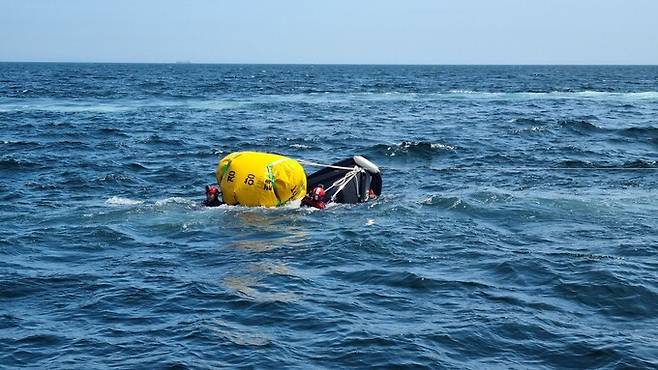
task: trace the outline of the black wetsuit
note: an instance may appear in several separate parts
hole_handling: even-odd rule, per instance
[[[219,206],[223,204],[218,198],[216,198],[212,201],[204,200],[203,205],[209,207],[215,207]]]

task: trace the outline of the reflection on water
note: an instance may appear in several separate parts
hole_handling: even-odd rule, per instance
[[[281,292],[281,286],[274,287],[280,291],[278,292],[269,292],[274,289],[270,287],[266,283],[261,281],[263,278],[253,275],[231,275],[223,278],[222,282],[225,287],[237,293],[242,297],[257,302],[272,302],[295,303],[301,300],[297,294],[289,292]]]
[[[225,244],[230,247],[260,252],[270,251],[277,248],[294,246],[302,244],[308,237],[307,233],[297,227],[297,220],[300,215],[290,215],[279,210],[269,210],[259,212],[247,211],[237,213],[238,218],[235,222],[240,226],[235,229],[237,235],[233,235],[239,240],[230,240]]]
[[[269,251],[278,247],[278,245],[274,244],[267,240],[237,240],[239,241],[228,242],[226,245],[229,247],[245,249],[257,252],[264,252]]]
[[[288,268],[285,264],[279,263],[273,263],[269,261],[264,261],[262,262],[258,262],[251,265],[249,269],[251,272],[260,273],[274,274],[279,275],[292,275],[291,271]]]
[[[284,247],[294,247],[303,244],[307,237],[306,233],[300,231],[290,232],[290,235],[270,238],[266,236],[270,234],[256,234],[258,239],[230,240],[225,243],[226,246],[230,248],[235,248],[248,250],[258,252],[265,252]]]
[[[253,276],[226,276],[223,280],[223,285],[228,288],[237,292],[247,297],[252,298],[254,297],[254,290],[250,285],[256,285],[257,279]]]
[[[241,345],[263,346],[271,343],[271,338],[264,333],[254,331],[252,327],[237,326],[235,323],[229,323],[216,318],[206,324],[207,328],[217,335],[236,344]]]
[[[237,293],[241,296],[257,302],[279,302],[290,303],[299,301],[298,295],[290,292],[282,291],[287,282],[287,278],[294,276],[293,272],[283,262],[270,259],[256,261],[245,266],[236,266],[232,268],[228,275],[223,277],[222,282],[223,286]],[[306,239],[306,233],[294,230],[290,227],[282,230],[280,225],[276,226],[278,231],[268,230],[274,227],[273,218],[258,215],[251,218],[247,217],[251,222],[262,219],[263,223],[253,223],[246,228],[250,236],[257,239],[232,240],[227,243],[226,247],[258,252],[270,252],[278,248],[298,245]],[[237,271],[245,271],[241,275]],[[271,258],[271,254],[266,255]]]
[[[238,206],[227,209],[231,212],[230,213],[237,217],[240,225],[249,228],[255,228],[259,231],[286,231],[292,229],[292,227],[299,224],[301,219],[305,214],[304,210],[298,208],[294,209],[285,207],[281,208],[249,208]]]

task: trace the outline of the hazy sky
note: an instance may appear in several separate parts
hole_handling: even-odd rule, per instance
[[[0,61],[96,61],[119,62],[166,62],[183,61],[218,63],[313,63],[452,64],[658,64],[658,0],[406,0],[331,0],[327,1],[297,0],[235,0],[0,0]]]

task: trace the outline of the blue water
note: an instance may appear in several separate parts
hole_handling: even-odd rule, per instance
[[[0,367],[61,368],[464,368],[658,368],[658,67],[578,66],[361,66],[18,64],[0,64]],[[238,150],[269,151],[326,164],[359,153],[381,166],[384,180],[383,197],[368,204],[335,206],[323,211],[296,209],[201,208],[204,185],[214,182],[214,169],[220,157]]]

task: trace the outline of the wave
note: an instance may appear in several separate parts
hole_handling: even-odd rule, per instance
[[[330,274],[339,279],[348,281],[351,283],[383,286],[401,289],[408,289],[420,291],[453,290],[470,290],[474,288],[478,288],[483,289],[489,287],[485,284],[474,281],[444,280],[420,275],[410,271],[395,271],[376,269],[368,269],[370,270],[350,271],[334,271]]]
[[[525,172],[564,173],[562,170],[580,169],[589,170],[621,170],[619,171],[629,170],[658,169],[658,161],[638,158],[619,163],[609,162],[594,162],[586,160],[573,159],[563,160],[553,164],[537,165],[523,165],[517,166],[513,164],[490,166],[480,164],[476,164],[471,166],[459,166],[436,168],[431,169],[436,172],[467,171],[475,172],[478,171],[495,171],[501,173],[508,171],[511,172]],[[496,154],[488,156],[482,157],[480,163],[484,162],[511,163],[511,158]],[[432,201],[424,204],[434,204]]]
[[[652,126],[621,126],[617,124],[613,127],[606,127],[598,122],[601,120],[596,116],[590,114],[585,116],[564,118],[556,120],[548,118],[543,119],[524,117],[512,119],[507,122],[512,125],[511,132],[515,134],[528,134],[553,133],[555,129],[560,130],[566,130],[579,135],[604,134],[627,137],[654,144],[658,144],[658,127]]]
[[[4,103],[0,103],[0,112],[20,112],[39,111],[65,113],[112,113],[125,112],[131,110],[131,108],[122,104],[110,103],[105,103],[94,101],[83,101],[55,99],[21,99],[12,102]]]
[[[441,92],[359,91],[313,91],[291,94],[269,94],[240,98],[211,98],[191,96],[129,100],[114,99],[110,100],[90,99],[92,100],[48,98],[7,98],[0,100],[0,112],[17,112],[40,111],[70,113],[94,112],[99,113],[119,113],[147,109],[166,109],[171,108],[201,110],[217,110],[236,109],[251,105],[291,103],[320,104],[332,103],[343,104],[355,101],[373,102],[382,101],[429,101],[458,99],[491,100],[565,100],[570,99],[585,100],[615,101],[627,104],[633,102],[658,102],[658,91],[628,92],[578,91],[522,92],[482,91],[455,89]]]
[[[557,127],[566,129],[579,134],[586,134],[599,132],[602,133],[615,133],[624,136],[642,139],[658,139],[658,127],[650,126],[640,126],[607,128],[599,126],[595,122],[599,121],[598,117],[590,115],[586,116],[570,118],[565,118],[557,120]],[[516,128],[512,131],[516,133],[549,131],[556,125],[555,121],[548,119],[542,120],[542,119],[522,117],[507,121]]]
[[[97,129],[100,134],[111,136],[111,135],[125,137],[129,137],[131,136],[121,130],[121,129],[109,127],[102,127]]]
[[[0,143],[0,150],[6,154],[15,153],[17,154],[32,150],[36,150],[45,145],[38,141],[14,140],[2,140]],[[4,160],[7,158],[2,158],[0,161]],[[0,169],[2,166],[0,163]]]
[[[313,146],[309,146],[309,145],[293,143],[294,144],[289,144],[289,147],[299,149],[310,149],[314,148]]]
[[[589,161],[577,160],[566,160],[561,162],[556,168],[571,168],[575,169],[578,168],[603,170],[632,169],[653,169],[658,168],[658,162],[654,160],[635,159],[618,164],[612,163],[594,163]]]
[[[573,301],[591,308],[605,315],[632,319],[639,318],[653,318],[658,317],[658,312],[655,308],[655,303],[658,299],[658,294],[655,290],[640,284],[635,284],[630,281],[615,275],[607,271],[599,271],[593,276],[594,272],[576,274],[568,281],[560,282],[553,288],[557,293]],[[599,278],[592,281],[592,277]]]
[[[603,130],[587,119],[582,119],[564,119],[558,121],[558,125],[576,133],[583,134],[595,132]]]
[[[108,198],[105,203],[107,204],[114,205],[136,205],[143,204],[144,202],[140,200],[135,200],[127,198],[115,196]]]
[[[589,115],[588,116],[558,119],[557,121],[532,118],[518,118],[508,121],[515,127],[511,132],[518,133],[530,133],[549,132],[556,126],[559,128],[567,130],[577,134],[586,135],[594,133],[607,133],[645,140],[658,140],[658,127],[651,126],[641,127],[636,126],[630,127],[616,127],[612,128],[599,126],[596,122],[600,121],[598,117]]]
[[[450,145],[439,143],[407,141],[402,141],[401,143],[392,145],[382,144],[374,145],[371,149],[378,154],[384,155],[390,157],[419,157],[424,158],[431,157],[438,154],[456,152],[458,148]]]
[[[587,90],[583,91],[569,91],[525,92],[521,91],[517,92],[492,92],[482,91],[460,90],[449,90],[445,95],[459,97],[479,99],[502,99],[506,98],[511,99],[520,99],[524,100],[531,99],[574,99],[628,101],[658,101],[658,91],[632,92],[616,92],[594,91]]]
[[[515,127],[510,131],[515,134],[538,134],[551,131],[549,126],[547,122],[543,120],[532,118],[518,118],[508,121]]]
[[[424,101],[465,100],[505,100],[520,101],[543,100],[583,100],[612,101],[624,103],[641,102],[653,102],[658,101],[658,91],[636,92],[619,92],[585,91],[573,92],[567,91],[534,92],[476,91],[455,89],[441,92],[393,91],[365,91],[317,92],[297,94],[278,94],[264,95],[254,98],[253,103],[307,103],[314,104],[333,103],[338,104],[359,101],[367,102]]]
[[[434,206],[445,209],[455,209],[457,208],[462,209],[466,209],[470,207],[464,200],[458,197],[445,197],[437,195],[433,195],[425,199],[420,202],[421,204],[429,206]]]
[[[127,168],[129,168],[132,170],[136,171],[149,170],[149,168],[142,164],[138,162],[132,162],[127,165]]]
[[[179,197],[170,197],[158,200],[151,204],[156,207],[161,207],[169,205],[178,205],[193,206],[198,204],[195,201],[187,198]],[[141,200],[118,196],[112,196],[104,202],[109,205],[128,206],[139,205],[145,204],[145,201]]]
[[[622,167],[627,168],[635,168],[639,169],[644,168],[658,168],[658,162],[654,160],[646,160],[638,159],[633,161],[625,162],[622,166]]]
[[[36,162],[25,160],[16,159],[11,157],[0,158],[0,170],[17,170],[32,169],[38,167],[40,164]]]
[[[524,118],[519,118],[513,119],[509,122],[516,125],[536,126],[545,124],[545,121],[544,121],[540,119],[523,117]]]
[[[220,110],[240,108],[253,102],[247,101],[239,101],[228,99],[205,99],[183,98],[179,99],[171,98],[169,99],[129,100],[122,100],[112,99],[108,101],[92,100],[66,99],[3,99],[0,103],[0,112],[35,112],[78,113],[121,113],[149,109],[168,109],[172,108],[181,109],[204,110]]]
[[[621,132],[625,136],[641,138],[647,138],[658,139],[658,127],[649,126],[647,127],[633,127],[622,129]]]
[[[170,204],[196,205],[194,204],[197,204],[192,200],[186,198],[180,197],[169,197],[164,199],[158,200],[155,203],[156,206],[162,206]]]
[[[147,144],[157,144],[177,146],[182,147],[187,147],[186,143],[183,139],[173,138],[169,138],[162,134],[153,134],[137,142]]]

